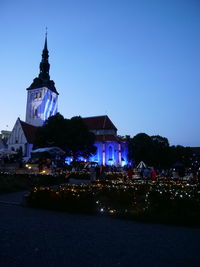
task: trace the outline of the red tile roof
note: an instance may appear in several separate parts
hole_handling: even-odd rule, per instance
[[[34,126],[20,120],[21,125],[24,132],[26,138],[28,142],[28,143],[33,144],[34,144],[35,137],[36,133],[38,127]]]
[[[107,115],[103,115],[105,116],[98,116],[83,118],[84,123],[85,123],[89,130],[93,130],[106,129],[112,129],[117,130],[117,129],[113,123],[112,122]]]

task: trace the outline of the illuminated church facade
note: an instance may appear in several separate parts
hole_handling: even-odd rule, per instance
[[[105,116],[97,116],[85,118],[83,118],[84,123],[85,123],[89,130],[95,134],[96,138],[95,145],[97,148],[96,154],[92,156],[89,160],[92,161],[97,162],[102,165],[106,165],[123,166],[128,164],[127,156],[128,154],[128,148],[126,140],[118,136],[117,135],[117,129],[113,123],[107,115],[103,115]]]
[[[8,140],[8,148],[15,151],[21,149],[24,156],[28,158],[31,156],[31,152],[33,148],[35,134],[37,130],[37,127],[42,126],[45,121],[51,116],[55,115],[58,110],[58,97],[59,93],[57,91],[53,80],[50,80],[49,69],[50,71],[50,65],[48,60],[49,56],[47,45],[47,37],[46,35],[44,47],[42,54],[42,59],[40,63],[40,74],[33,81],[31,85],[27,89],[26,121],[24,122],[18,118],[15,124],[11,134]],[[93,117],[83,118],[84,122],[90,131],[94,133],[96,137],[95,145],[97,148],[96,154],[91,157],[87,160],[96,162],[101,165],[106,165],[123,166],[128,164],[128,149],[126,140],[117,136],[117,129],[108,116],[95,116]],[[71,159],[67,158],[68,164]]]
[[[42,126],[45,120],[46,120],[51,116],[55,115],[57,113],[58,105],[58,93],[55,87],[54,81],[50,79],[49,71],[50,67],[48,60],[49,56],[47,46],[47,37],[46,35],[44,47],[42,55],[42,59],[40,65],[40,71],[39,76],[35,78],[30,86],[27,90],[28,94],[27,95],[26,118],[26,123],[36,126]]]

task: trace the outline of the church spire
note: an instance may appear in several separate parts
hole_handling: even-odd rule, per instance
[[[54,81],[52,80],[50,80],[49,69],[50,71],[50,65],[48,60],[49,56],[49,53],[47,45],[47,27],[46,29],[44,47],[42,53],[42,58],[39,66],[40,70],[38,77],[35,78],[30,86],[26,89],[29,90],[45,87],[56,93],[58,96],[58,93],[55,87]]]
[[[44,80],[49,80],[50,78],[49,73],[50,65],[48,61],[49,55],[48,49],[47,46],[47,33],[46,31],[45,41],[44,48],[42,54],[42,59],[40,63],[40,71],[39,78],[43,79]]]
[[[47,46],[47,36],[48,32],[47,31],[47,27],[46,27],[45,40],[45,42],[44,49],[48,51]]]

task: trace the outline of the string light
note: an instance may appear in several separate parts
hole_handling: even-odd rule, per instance
[[[95,181],[94,183],[90,184],[70,185],[68,184],[56,187],[35,187],[31,194],[36,196],[32,198],[36,200],[38,195],[44,191],[54,194],[52,195],[48,196],[54,198],[59,195],[59,199],[68,199],[70,204],[75,200],[79,201],[76,203],[84,203],[85,198],[96,204],[96,209],[101,213],[113,215],[128,214],[134,213],[138,210],[145,212],[150,209],[153,202],[156,198],[159,203],[160,198],[166,201],[187,200],[191,199],[199,201],[200,194],[200,185],[186,181],[172,181],[174,180],[167,181],[163,180],[159,181],[148,181],[147,183],[143,181],[125,181],[121,179],[119,180],[111,180]],[[121,199],[125,199],[126,204],[121,205]],[[144,199],[140,197],[144,195]],[[98,199],[102,196],[101,200]],[[102,199],[104,195],[105,199]]]

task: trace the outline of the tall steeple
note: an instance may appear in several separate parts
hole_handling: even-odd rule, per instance
[[[28,92],[27,93],[26,119],[26,123],[36,126],[42,126],[44,122],[51,116],[55,115],[57,113],[58,103],[58,93],[55,87],[54,81],[50,79],[49,71],[50,67],[49,60],[49,54],[47,46],[47,34],[46,32],[44,47],[42,53],[42,58],[39,67],[40,71],[38,77],[35,78],[29,88],[27,88]]]
[[[54,81],[52,80],[50,80],[49,69],[50,71],[50,65],[48,60],[49,58],[49,52],[47,46],[47,31],[45,35],[45,40],[44,47],[42,53],[42,58],[39,66],[40,70],[39,76],[35,78],[30,86],[30,87],[27,88],[27,90],[30,90],[38,88],[45,87],[58,94],[57,90],[56,90]]]
[[[49,80],[50,78],[49,72],[50,66],[49,61],[48,63],[49,54],[47,46],[47,33],[46,31],[45,41],[44,48],[42,54],[42,59],[40,63],[40,71],[39,78],[46,80]]]

